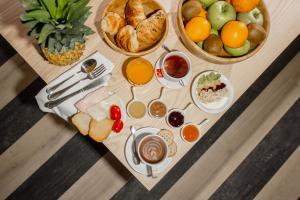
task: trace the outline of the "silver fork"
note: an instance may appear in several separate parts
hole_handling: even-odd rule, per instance
[[[78,81],[74,83],[69,86],[65,87],[65,88],[58,91],[54,93],[48,95],[48,100],[54,100],[61,96],[63,94],[74,86],[81,82],[81,81],[88,80],[86,79],[92,80],[98,77],[103,74],[106,70],[105,66],[102,63],[99,67],[95,68],[93,72],[88,73],[86,77],[81,79]]]

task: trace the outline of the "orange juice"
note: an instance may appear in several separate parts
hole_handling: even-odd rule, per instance
[[[132,60],[131,60],[126,67],[126,75],[129,82],[135,85],[144,85],[151,81],[151,78],[152,80],[154,74],[154,70],[152,64],[148,61],[142,58],[137,58]]]

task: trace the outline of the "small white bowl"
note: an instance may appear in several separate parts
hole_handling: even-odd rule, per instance
[[[204,125],[208,123],[209,121],[208,119],[204,119],[201,123],[197,124],[189,123],[184,125],[181,130],[180,133],[181,137],[183,141],[189,143],[193,143],[198,142],[201,137],[200,135],[201,131],[201,129]],[[188,141],[184,138],[183,133],[183,131],[185,127],[189,126],[190,125],[195,126],[198,130],[199,134],[199,138],[198,136],[197,140],[190,142],[192,141]]]

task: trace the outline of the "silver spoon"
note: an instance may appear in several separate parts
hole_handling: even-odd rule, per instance
[[[132,147],[133,153],[133,160],[135,165],[139,165],[140,164],[140,160],[138,156],[137,149],[136,138],[135,134],[136,130],[137,129],[133,126],[130,128],[133,139],[133,149]]]
[[[165,51],[169,53],[173,51],[169,49],[166,45],[162,45],[162,47]]]
[[[89,59],[84,62],[83,63],[81,67],[81,70],[72,75],[59,83],[51,87],[46,89],[46,92],[49,94],[53,93],[53,92],[66,82],[78,74],[83,73],[88,73],[94,70],[97,65],[97,61],[94,59]]]

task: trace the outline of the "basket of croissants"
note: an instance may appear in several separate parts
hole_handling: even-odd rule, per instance
[[[105,41],[112,49],[129,56],[142,56],[152,52],[162,45],[168,33],[169,26],[166,12],[162,6],[157,2],[153,0],[112,0],[102,13],[102,18],[99,24],[98,28],[101,31]]]

